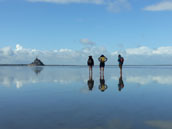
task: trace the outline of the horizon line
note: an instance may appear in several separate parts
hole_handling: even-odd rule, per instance
[[[124,64],[123,66],[172,66],[172,64],[137,64],[139,65],[135,64],[125,64],[127,65]],[[87,66],[89,65],[85,65],[79,64],[80,65],[72,64],[48,64],[46,65],[42,65],[45,66]],[[0,64],[0,66],[29,66],[29,64]],[[109,64],[111,65],[107,64],[106,66],[118,66],[118,64],[113,65]],[[31,67],[35,67],[36,65],[35,66],[31,66]],[[96,66],[100,66],[98,65],[93,65]]]

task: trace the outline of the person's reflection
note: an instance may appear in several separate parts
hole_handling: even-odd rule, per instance
[[[100,81],[99,90],[103,92],[109,87],[105,84],[104,75],[101,75],[100,73]]]
[[[124,87],[124,85],[122,77],[122,71],[120,71],[120,74],[118,86],[118,90],[121,91]]]
[[[89,72],[89,79],[87,83],[88,85],[89,90],[91,91],[93,89],[94,85],[94,80],[92,78],[92,72]]]

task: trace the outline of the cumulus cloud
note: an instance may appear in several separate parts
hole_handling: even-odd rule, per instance
[[[97,59],[99,55],[103,53],[106,53],[106,49],[103,47],[85,47],[82,49],[77,51],[70,49],[64,48],[56,50],[48,51],[44,50],[30,49],[25,48],[18,44],[17,44],[15,49],[12,49],[9,47],[0,48],[0,64],[12,63],[13,64],[17,63],[18,64],[26,64],[31,63],[34,59],[36,57],[40,58],[45,64],[57,64],[61,65],[66,64],[76,64],[74,65],[81,64],[85,64],[86,61],[88,57],[88,55],[93,54]]]
[[[96,43],[92,41],[88,40],[90,39],[85,38],[84,39],[80,39],[80,43],[84,45],[95,45]]]
[[[132,48],[126,49],[126,53],[129,55],[151,55],[152,54],[152,50],[150,48],[143,46],[142,46],[138,48]]]
[[[32,62],[36,57],[40,58],[45,64],[61,64],[59,65],[68,64],[76,65],[79,64],[85,64],[86,60],[87,60],[89,55],[92,55],[95,59],[95,64],[99,64],[98,60],[96,59],[102,54],[109,58],[107,64],[117,64],[117,58],[118,54],[122,54],[123,57],[124,55],[125,60],[125,64],[141,65],[144,64],[172,64],[172,59],[171,61],[172,55],[172,46],[164,47],[159,47],[155,49],[150,48],[145,46],[143,46],[136,48],[129,48],[122,50],[117,50],[112,52],[108,51],[105,47],[94,45],[95,43],[87,39],[82,39],[81,42],[82,44],[86,44],[86,46],[80,50],[74,50],[66,48],[62,48],[57,50],[51,50],[47,51],[45,50],[29,49],[25,48],[18,44],[17,44],[15,49],[12,49],[12,48],[8,46],[3,48],[0,48],[0,64],[4,64],[9,63],[13,64],[17,63],[22,64],[28,64]]]
[[[8,47],[4,47],[0,52],[1,54],[5,56],[9,56],[13,55],[13,51],[12,51],[11,47],[7,46]]]
[[[149,11],[171,11],[172,9],[172,1],[170,0],[164,0],[166,1],[162,1],[153,5],[150,5],[144,8],[144,10]]]
[[[123,54],[128,55],[151,55],[149,56],[158,55],[172,55],[172,46],[163,47],[159,47],[155,49],[152,49],[146,46],[139,46],[141,47],[133,48],[128,48],[123,51]],[[110,54],[114,55],[117,55],[119,52],[120,51],[115,51]]]
[[[130,64],[172,64],[171,57],[172,59],[172,48],[171,46],[163,47],[159,47],[155,49],[150,48],[145,46],[140,46],[142,47],[134,48],[128,48],[122,51],[120,50],[121,51],[117,51],[111,52],[112,57],[113,56],[118,56],[116,55],[120,54],[124,55],[125,59],[125,63]]]

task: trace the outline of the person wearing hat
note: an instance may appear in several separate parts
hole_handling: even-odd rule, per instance
[[[94,65],[94,61],[92,57],[93,56],[89,56],[87,63],[87,64],[89,67],[89,76],[91,72],[92,75],[92,68]]]

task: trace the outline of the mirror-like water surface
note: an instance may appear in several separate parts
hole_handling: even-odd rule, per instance
[[[99,68],[95,67],[93,70],[93,75],[89,76],[88,67],[58,67],[0,67],[0,129],[172,129],[172,104],[171,100],[172,96],[172,67],[146,67],[132,68],[128,67],[124,68],[122,76],[120,76],[120,70],[116,67],[105,67],[105,75],[100,77]]]

